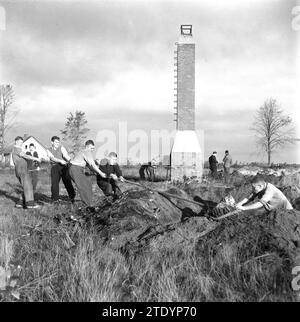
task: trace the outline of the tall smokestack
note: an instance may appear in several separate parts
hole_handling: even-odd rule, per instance
[[[175,77],[177,86],[175,95],[176,111],[176,133],[174,143],[171,154],[171,180],[181,180],[185,177],[201,177],[203,169],[202,162],[202,152],[195,129],[195,45],[192,33],[192,25],[181,25],[181,30],[179,42],[175,44],[177,45],[175,59],[176,73]]]

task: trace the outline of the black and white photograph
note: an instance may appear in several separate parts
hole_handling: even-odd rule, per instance
[[[133,320],[145,318],[200,318],[202,302],[300,302],[300,1],[296,0],[152,0],[0,0],[0,302],[96,302],[97,319],[120,318]]]

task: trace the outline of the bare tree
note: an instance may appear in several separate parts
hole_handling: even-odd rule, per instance
[[[255,132],[258,146],[262,148],[265,153],[266,151],[268,158],[268,165],[272,164],[271,163],[271,157],[273,152],[280,147],[288,143],[294,143],[300,140],[295,137],[295,129],[290,127],[292,123],[292,118],[288,116],[283,114],[283,110],[279,106],[274,98],[271,98],[266,100],[262,106],[258,110],[255,115],[255,118],[251,130]]]
[[[17,110],[14,109],[12,105],[13,105],[14,99],[14,93],[13,89],[11,85],[0,85],[0,152],[1,158],[3,161],[3,156],[6,143],[5,138],[7,131],[13,126],[15,122],[15,118],[17,114]]]
[[[71,111],[70,113],[65,124],[65,129],[60,131],[62,132],[63,138],[64,141],[69,143],[71,149],[71,153],[77,152],[81,147],[83,147],[87,132],[89,131],[89,129],[85,127],[87,123],[87,121],[85,117],[85,113],[81,111],[76,111],[74,115]]]

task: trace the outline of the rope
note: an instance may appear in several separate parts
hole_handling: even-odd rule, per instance
[[[187,202],[198,205],[199,207],[200,205],[204,206],[204,203],[202,203],[191,200],[181,197],[171,194],[166,192],[151,188],[145,186],[139,183],[137,183],[124,179],[124,182],[134,185],[138,186],[145,189],[156,192],[160,194],[165,197],[168,197],[173,198]]]

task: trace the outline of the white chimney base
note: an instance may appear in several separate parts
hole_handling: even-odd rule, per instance
[[[203,172],[203,152],[200,146],[196,131],[190,130],[184,131],[177,131],[175,137],[173,146],[171,154],[171,180],[177,180],[181,181],[186,178],[196,177],[201,179]]]

